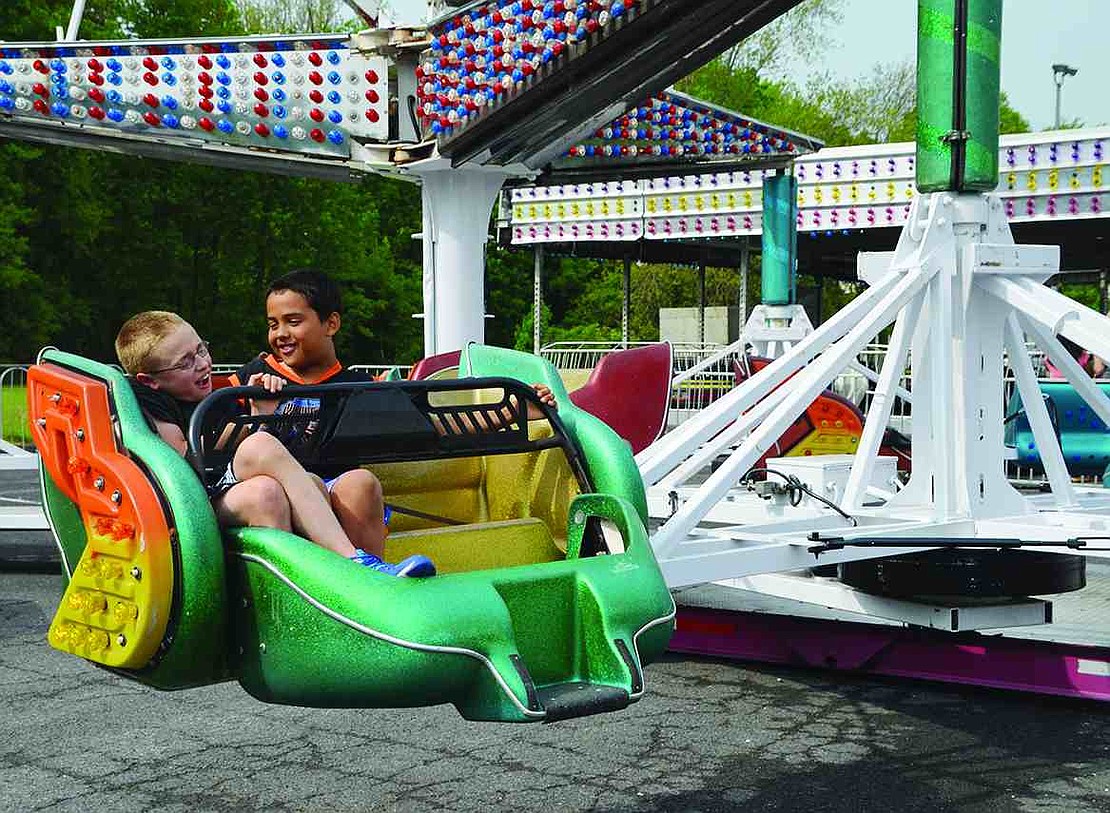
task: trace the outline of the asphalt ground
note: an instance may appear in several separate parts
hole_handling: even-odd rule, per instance
[[[345,810],[854,811],[878,809],[906,811],[1110,811],[1110,707],[1082,701],[675,656],[648,667],[646,698],[622,712],[547,725],[478,724],[465,721],[450,707],[396,710],[323,710],[263,705],[232,683],[171,693],[150,690],[47,647],[44,636],[63,586],[59,575],[0,571],[0,811],[257,810]]]

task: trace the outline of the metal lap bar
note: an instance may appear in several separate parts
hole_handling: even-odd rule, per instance
[[[276,399],[284,403],[296,398],[319,398],[323,408],[303,414],[226,416],[228,401],[240,401],[244,410],[247,399],[274,400],[273,394],[259,388],[237,387],[217,390],[198,406],[189,426],[189,458],[207,484],[221,477],[238,442],[249,432],[261,429],[279,437],[306,468],[345,466],[538,451],[551,448],[562,448],[583,489],[590,486],[577,446],[565,430],[556,412],[542,402],[530,388],[512,379],[489,378],[452,381],[371,382],[288,387]],[[488,403],[432,405],[436,393],[501,390],[501,399]],[[527,411],[532,404],[552,428],[552,436],[529,439]]]

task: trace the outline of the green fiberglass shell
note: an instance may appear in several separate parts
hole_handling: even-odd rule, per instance
[[[559,412],[543,411],[529,388],[506,377],[469,381],[324,386],[318,396],[332,406],[307,448],[295,450],[307,465],[364,463],[377,473],[394,512],[386,558],[422,551],[434,558],[441,574],[429,579],[399,579],[356,565],[291,533],[260,527],[219,531],[197,474],[225,464],[199,424],[220,410],[199,407],[193,428],[195,471],[150,431],[122,374],[76,356],[49,351],[32,374],[32,417],[39,421],[46,504],[71,577],[51,631],[51,645],[164,689],[233,678],[263,701],[321,707],[392,707],[452,703],[469,719],[510,721],[553,720],[622,708],[644,693],[642,665],[661,655],[673,630],[674,608],[644,530],[644,493],[626,444],[586,414],[579,415],[561,391]],[[531,362],[518,368],[524,380],[558,380],[552,369],[535,376]],[[483,425],[478,415],[501,416],[502,426]],[[236,399],[244,394],[228,391],[210,398]],[[501,351],[473,348],[501,361]]]

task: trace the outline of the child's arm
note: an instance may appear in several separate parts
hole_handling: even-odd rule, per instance
[[[553,409],[557,409],[557,402],[550,388],[543,384],[539,383],[535,383],[531,385],[541,402]],[[529,420],[534,420],[544,418],[542,411],[529,401],[527,408],[527,416]]]
[[[187,441],[180,427],[172,423],[160,421],[155,421],[155,429],[158,435],[184,457],[187,450]]]

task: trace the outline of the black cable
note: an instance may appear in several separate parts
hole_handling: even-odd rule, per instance
[[[741,485],[748,483],[753,475],[759,472],[764,472],[781,478],[785,481],[790,497],[790,504],[795,507],[800,504],[803,493],[817,500],[835,511],[855,526],[859,524],[857,519],[846,512],[838,505],[811,490],[794,475],[788,475],[780,471],[764,467],[753,467],[740,480]]]

